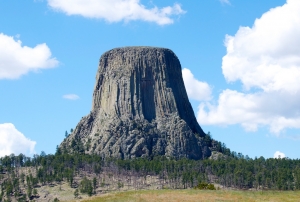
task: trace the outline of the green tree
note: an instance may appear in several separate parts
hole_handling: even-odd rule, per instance
[[[32,187],[30,186],[28,186],[27,190],[27,194],[28,198],[31,198],[32,194]]]
[[[96,193],[97,184],[97,180],[95,176],[93,179],[93,185],[94,193]]]
[[[79,194],[79,190],[77,188],[74,192],[74,197],[77,198],[78,198]]]
[[[65,131],[65,138],[67,138],[69,134],[68,135],[68,131]]]
[[[33,190],[33,194],[34,196],[38,195],[37,189],[35,187]]]
[[[93,188],[91,180],[90,180],[85,177],[84,177],[82,181],[81,180],[80,184],[79,188],[80,186],[80,191],[81,193],[85,193],[89,195],[90,197],[93,193]]]
[[[55,155],[61,155],[62,154],[61,150],[57,144],[56,151]]]

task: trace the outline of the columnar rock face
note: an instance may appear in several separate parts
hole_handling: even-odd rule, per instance
[[[186,92],[183,81],[180,62],[176,56],[171,50],[163,48],[147,47],[125,47],[111,50],[102,55],[97,73],[93,96],[93,100],[91,113],[81,119],[74,131],[69,137],[64,140],[60,147],[64,150],[70,152],[76,152],[95,153],[105,157],[114,157],[126,159],[159,155],[163,155],[178,158],[202,159],[206,157],[210,156],[211,152],[209,147],[210,143],[204,140],[205,134],[197,122]]]

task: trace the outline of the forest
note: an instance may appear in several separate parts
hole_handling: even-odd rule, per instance
[[[112,190],[165,189],[163,188],[176,189],[184,189],[196,187],[206,183],[217,184],[223,187],[246,190],[250,189],[263,190],[300,190],[300,160],[287,158],[277,159],[266,159],[262,157],[253,159],[238,153],[232,152],[231,155],[221,155],[220,158],[200,160],[178,159],[174,159],[163,156],[155,156],[151,158],[140,158],[127,160],[115,159],[102,159],[99,155],[76,154],[61,153],[58,147],[56,153],[47,155],[43,152],[39,155],[28,157],[22,154],[16,156],[13,154],[0,158],[0,201],[10,201],[10,197],[15,197],[19,201],[24,201],[27,199],[32,199],[38,195],[36,187],[56,184],[57,186],[63,182],[68,182],[69,186],[74,189],[74,198],[81,194],[85,194],[92,195],[99,191],[103,192]]]

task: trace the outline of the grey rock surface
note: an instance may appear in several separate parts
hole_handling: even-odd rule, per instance
[[[74,152],[96,153],[105,157],[114,157],[126,159],[159,155],[163,155],[171,157],[180,158],[202,159],[210,156],[211,152],[208,141],[204,141],[206,135],[197,122],[186,92],[182,76],[181,65],[177,57],[171,50],[163,48],[147,47],[126,47],[112,49],[101,56],[96,78],[95,88],[94,86],[92,109],[90,114],[82,118],[75,129],[72,134],[63,141],[60,146],[63,151]]]

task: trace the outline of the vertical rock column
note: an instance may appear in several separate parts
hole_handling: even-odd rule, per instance
[[[196,159],[200,159],[210,155],[209,145],[203,141],[204,133],[197,122],[186,92],[182,76],[181,65],[176,55],[170,49],[151,47],[126,47],[113,49],[105,53],[101,56],[96,78],[93,96],[92,110],[90,114],[82,119],[77,126],[73,134],[64,143],[65,147],[70,144],[72,138],[80,139],[85,144],[90,144],[94,145],[93,149],[84,152],[90,153],[93,152],[105,156],[113,156],[123,158],[133,158],[141,156],[160,155],[173,156],[179,158],[184,157]]]

